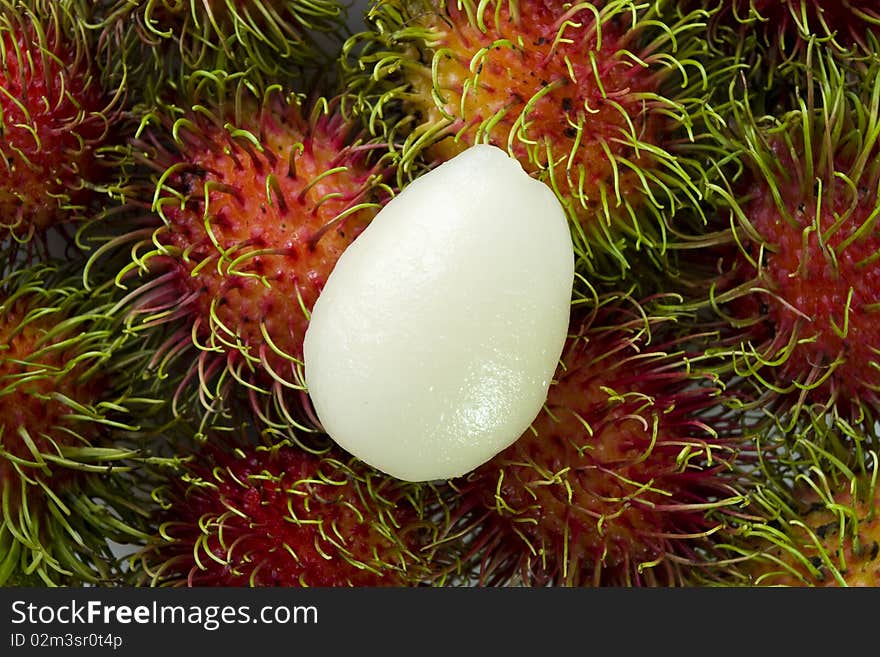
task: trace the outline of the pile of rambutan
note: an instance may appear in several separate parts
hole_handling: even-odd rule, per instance
[[[0,586],[653,586],[880,586],[880,13],[873,2],[801,0],[368,0],[352,5],[342,0],[0,0]],[[517,442],[463,476],[428,482],[403,482],[357,459],[323,433],[305,382],[303,342],[312,311],[339,258],[387,204],[420,177],[476,143],[498,146],[556,194],[571,231],[575,272],[568,336],[543,408]]]

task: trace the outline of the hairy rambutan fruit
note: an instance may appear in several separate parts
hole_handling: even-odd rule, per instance
[[[875,0],[717,0],[718,11],[713,13],[713,23],[721,23],[732,29],[732,33],[742,36],[749,32],[757,33],[762,44],[775,50],[779,60],[785,60],[804,48],[808,40],[814,38],[842,52],[865,55],[870,53],[873,47],[867,39],[880,33],[880,11]],[[852,49],[858,46],[859,54]]]
[[[110,583],[117,570],[110,542],[128,543],[142,538],[143,517],[133,485],[132,469],[141,457],[138,448],[152,404],[148,399],[138,397],[126,383],[128,368],[137,368],[139,355],[128,350],[123,334],[111,320],[112,285],[86,293],[76,268],[42,264],[19,269],[0,280],[0,525],[0,586],[11,577],[28,582],[37,576],[45,584],[66,584],[75,582]]]
[[[156,493],[164,506],[156,536],[131,562],[143,581],[155,586],[402,586],[434,583],[430,556],[439,524],[431,514],[442,512],[441,495],[433,485],[406,483],[379,473],[357,460],[336,451],[317,453],[282,443],[271,446],[234,445],[213,438],[203,448],[182,461],[180,470]]]
[[[47,229],[84,217],[96,199],[95,189],[108,177],[108,169],[101,164],[100,149],[109,139],[118,116],[119,97],[106,94],[91,61],[91,45],[75,3],[35,0],[28,2],[1,0],[0,5],[0,131],[0,155],[4,166],[0,170],[0,240],[28,244],[35,235],[43,236]]]
[[[336,51],[345,37],[345,5],[333,0],[118,0],[110,0],[95,23],[101,34],[101,58],[115,77],[126,80],[147,102],[159,91],[163,80],[176,81],[190,72],[200,70],[247,71],[251,80],[261,77],[272,83],[284,82],[301,72],[301,67],[331,60],[331,55],[323,50]]]
[[[737,566],[718,581],[726,585],[771,586],[880,586],[880,488],[878,482],[877,431],[847,437],[826,435],[830,428],[819,421],[794,436],[782,437],[786,444],[777,453],[783,456],[766,460],[757,486],[750,496],[749,514],[738,519],[726,533],[730,535],[729,549]],[[854,441],[862,448],[854,451],[844,443]],[[765,449],[772,448],[769,439]]]
[[[749,448],[736,415],[724,408],[724,394],[711,377],[691,371],[687,340],[674,330],[675,318],[649,314],[639,304],[609,297],[593,313],[576,312],[573,327],[543,410],[520,440],[472,473],[452,482],[462,495],[464,513],[455,515],[459,533],[468,536],[478,563],[478,581],[485,584],[506,583],[512,576],[525,585],[604,586],[682,586],[691,568],[698,568],[712,556],[712,535],[745,499],[738,489],[738,466],[746,461]]]
[[[734,62],[742,78],[747,81],[755,112],[777,115],[799,107],[804,97],[801,74],[804,63],[815,58],[817,52],[830,53],[839,58],[841,67],[856,69],[875,58],[880,45],[880,10],[874,0],[712,0],[706,34],[706,41],[711,52]],[[725,104],[724,95],[730,91],[727,87],[719,86],[713,103],[719,114],[726,114],[719,106]],[[704,0],[689,0],[687,6],[706,7]]]
[[[794,423],[805,405],[817,413],[827,409],[851,422],[872,422],[880,408],[880,235],[877,218],[880,213],[880,97],[877,63],[858,75],[828,55],[803,74],[807,82],[800,108],[779,117],[753,117],[747,100],[733,100],[730,132],[718,136],[724,147],[743,163],[743,174],[709,187],[730,225],[721,235],[734,250],[719,260],[718,276],[709,281],[708,301],[730,325],[730,347],[717,348],[737,376],[751,382],[761,394],[759,405],[770,413]]]
[[[628,0],[576,3],[524,0],[409,2],[382,0],[372,5],[367,16],[368,29],[348,40],[342,61],[354,111],[361,114],[373,131],[401,144],[401,174],[417,171],[416,163],[437,164],[475,143],[489,143],[508,150],[529,173],[553,187],[571,219],[577,249],[587,255],[595,273],[613,273],[630,268],[631,249],[647,249],[650,257],[662,257],[669,220],[682,203],[698,209],[702,170],[698,162],[706,97],[730,73],[722,57],[704,59],[703,33],[708,15],[700,9],[682,14],[671,2],[636,3]],[[596,264],[594,260],[610,255],[612,262]]]
[[[129,245],[132,258],[117,279],[130,289],[129,328],[144,334],[159,326],[172,327],[173,333],[155,355],[151,370],[165,378],[181,362],[184,369],[175,404],[201,398],[207,426],[224,413],[232,395],[249,395],[262,419],[285,434],[303,421],[302,345],[310,311],[340,254],[358,235],[392,194],[385,181],[393,174],[383,145],[362,142],[357,132],[341,117],[333,101],[318,100],[307,107],[301,99],[269,93],[257,104],[240,99],[210,107],[196,101],[146,126],[135,147],[157,176],[139,190],[131,190],[132,203],[144,205],[136,228],[126,235],[110,237],[110,245]],[[93,257],[99,261],[110,248],[105,244]]]

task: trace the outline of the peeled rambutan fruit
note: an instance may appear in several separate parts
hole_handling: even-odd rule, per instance
[[[110,318],[113,286],[86,293],[76,267],[40,263],[8,273],[0,282],[0,500],[4,515],[0,527],[0,586],[11,578],[18,582],[38,579],[46,584],[110,583],[117,570],[111,544],[139,541],[146,514],[140,510],[132,472],[141,456],[139,447],[153,403],[137,396],[127,384],[126,369],[138,366],[138,355],[128,350],[122,333]]]
[[[145,584],[157,586],[235,586],[272,587],[400,586],[432,583],[431,552],[438,526],[431,514],[441,511],[440,495],[433,485],[406,483],[382,474],[347,455],[333,451],[317,453],[279,442],[272,446],[230,443],[214,436],[203,448],[183,460],[179,471],[156,493],[164,505],[155,537],[131,562]]]
[[[526,585],[601,586],[683,586],[691,570],[712,558],[712,536],[745,499],[738,487],[738,464],[747,462],[749,447],[735,414],[724,409],[724,393],[711,378],[689,370],[688,342],[675,332],[673,317],[654,315],[622,298],[607,301],[591,313],[575,312],[572,331],[542,412],[515,444],[467,476],[451,482],[462,493],[464,513],[455,515],[459,534],[469,536],[480,583],[493,585],[514,580]]]
[[[385,181],[392,175],[384,145],[363,142],[330,101],[318,100],[308,107],[297,98],[269,94],[258,104],[235,100],[209,107],[194,100],[191,106],[166,112],[165,119],[147,126],[135,146],[156,177],[131,194],[132,204],[143,203],[143,211],[130,234],[110,238],[113,243],[130,247],[130,260],[118,278],[129,290],[129,329],[142,335],[161,325],[172,332],[156,355],[150,370],[162,377],[182,368],[176,403],[201,399],[206,425],[223,414],[232,396],[251,397],[261,418],[284,434],[303,420],[302,344],[311,309],[340,254],[361,232],[392,194]],[[106,248],[96,251],[95,260],[103,258]]]
[[[731,131],[719,137],[727,149],[744,164],[744,175],[711,187],[728,224],[722,234],[735,251],[719,260],[718,274],[709,281],[708,301],[729,324],[732,347],[721,347],[716,351],[727,360],[735,376],[750,381],[761,394],[759,403],[777,417],[793,423],[805,406],[817,413],[828,410],[850,422],[872,421],[880,407],[880,258],[880,234],[876,220],[880,209],[880,95],[876,93],[877,64],[856,75],[854,69],[845,70],[830,54],[804,73],[805,90],[801,108],[779,117],[754,117],[746,99],[732,101]]]
[[[0,4],[0,48],[3,54],[0,69],[0,155],[4,165],[0,170],[0,240],[29,244],[34,236],[43,236],[47,229],[71,222],[86,215],[96,197],[95,190],[107,178],[108,170],[101,165],[100,149],[108,140],[118,115],[118,98],[105,92],[91,61],[91,45],[75,5],[68,2],[37,1],[26,3],[3,0]]]
[[[706,11],[681,12],[672,2],[639,3],[623,0],[577,4],[536,0],[473,2],[409,2],[382,0],[373,4],[367,15],[368,29],[348,40],[343,58],[344,78],[355,100],[350,105],[374,131],[401,142],[402,174],[418,170],[417,163],[441,163],[474,143],[489,143],[508,150],[530,174],[547,183],[556,192],[571,219],[578,251],[585,253],[595,273],[614,275],[630,267],[631,251],[640,249],[657,259],[664,252],[667,223],[680,205],[699,208],[701,170],[697,157],[706,97],[730,72],[722,57],[703,58]]]

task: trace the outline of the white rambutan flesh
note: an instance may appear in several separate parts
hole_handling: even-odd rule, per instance
[[[543,405],[567,335],[574,271],[574,255],[569,228],[561,205],[547,185],[530,178],[516,161],[494,146],[476,145],[413,182],[391,201],[342,255],[314,306],[304,345],[305,376],[313,406],[326,432],[348,452],[390,475],[409,481],[427,481],[463,475],[513,443],[529,426]]]

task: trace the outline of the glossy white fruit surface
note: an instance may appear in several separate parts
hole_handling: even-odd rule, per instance
[[[445,479],[465,474],[514,442],[529,426],[542,407],[567,335],[574,271],[574,257],[569,229],[561,206],[548,186],[529,177],[515,160],[496,147],[479,144],[411,183],[375,217],[368,227],[341,256],[313,310],[304,345],[305,376],[314,408],[326,432],[347,451],[386,473],[410,481]]]

